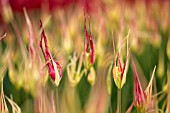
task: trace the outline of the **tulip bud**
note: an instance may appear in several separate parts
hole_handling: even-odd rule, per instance
[[[112,70],[114,81],[116,85],[118,88],[119,89],[121,89],[125,83],[126,81],[126,77],[129,64],[129,56],[128,45],[128,41],[127,37],[130,35],[128,34],[126,38],[127,42],[127,53],[126,60],[124,64],[122,64],[120,57],[122,47],[121,46],[118,52],[115,57],[113,66],[113,70]]]
[[[85,21],[84,19],[85,23],[84,25],[85,35],[85,51],[84,49],[85,53],[85,65],[87,69],[90,69],[91,65],[93,65],[95,60],[94,43],[92,37],[91,31],[89,34],[86,27],[86,16],[84,13],[84,17]]]
[[[146,89],[145,90],[144,92],[143,90],[140,83],[136,69],[136,67],[133,61],[132,60],[132,64],[134,72],[134,99],[133,103],[134,105],[137,109],[139,113],[144,113],[154,109],[154,99],[152,95],[152,86],[153,78],[155,73],[156,65],[154,68],[150,81]]]
[[[62,77],[62,67],[58,62],[53,59],[51,52],[50,52],[48,47],[47,38],[46,38],[44,30],[43,30],[41,34],[40,47],[44,56],[45,60],[46,60],[49,72],[49,74],[53,82],[56,86],[58,86]],[[44,38],[45,50],[43,49],[42,42],[42,41]],[[42,23],[40,20],[40,28],[42,28]]]
[[[121,64],[119,54],[117,57],[116,55],[116,59],[117,61],[118,59],[118,63],[117,64],[115,60],[115,62],[113,67],[113,71],[111,72],[113,72],[113,76],[115,83],[119,90],[120,89],[121,89],[125,83],[126,81],[126,77],[128,66],[129,58],[127,57],[123,67],[122,66],[122,62]]]

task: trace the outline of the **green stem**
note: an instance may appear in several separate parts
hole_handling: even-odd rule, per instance
[[[57,106],[57,113],[59,113],[59,104],[58,91],[58,86],[56,89],[56,94]]]
[[[110,109],[110,113],[113,113],[112,109],[111,98],[110,96],[110,103],[109,107]]]
[[[118,95],[117,93],[118,98],[117,103],[117,113],[121,113],[121,89],[118,89]]]

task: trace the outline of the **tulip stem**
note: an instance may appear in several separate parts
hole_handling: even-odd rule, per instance
[[[112,109],[111,98],[110,96],[110,107],[109,105],[110,109],[110,113],[113,113]]]
[[[117,113],[121,113],[121,89],[118,89],[118,95],[117,93],[118,98],[117,103]]]
[[[59,104],[58,91],[58,86],[56,89],[56,94],[57,106],[57,113],[59,113]]]

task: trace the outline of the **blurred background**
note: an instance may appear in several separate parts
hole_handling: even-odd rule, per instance
[[[153,96],[155,96],[155,110],[158,112],[165,112],[169,113],[170,107],[170,82],[168,78],[170,75],[170,0],[0,0],[0,38],[0,60],[1,108],[1,113],[20,113],[79,113],[115,113],[117,108],[117,88],[113,79],[113,73],[108,74],[108,70],[111,63],[114,60],[115,54],[122,45],[122,42],[130,31],[129,37],[130,53],[134,59],[139,77],[143,90],[145,90],[150,80],[154,66],[156,65],[156,70],[153,82]],[[48,69],[39,45],[41,36],[42,28],[40,28],[40,20],[42,20],[43,26],[48,42],[49,49],[54,57],[62,66],[63,74],[59,86],[54,85],[48,73]],[[91,32],[93,38],[95,54],[95,61],[91,69],[83,73],[85,68],[84,59],[81,59],[81,56],[84,51],[85,38],[84,25],[84,12],[87,16],[87,30]],[[121,112],[125,113],[133,101],[134,93],[133,70],[130,62],[125,83],[121,92]],[[122,59],[126,60],[126,52],[123,48]],[[131,113],[136,113],[137,111],[134,106]],[[106,78],[110,77],[109,84]],[[79,67],[81,71],[77,71]]]

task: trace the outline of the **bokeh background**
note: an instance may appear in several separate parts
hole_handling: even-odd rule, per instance
[[[115,84],[111,72],[110,76],[111,78],[110,85],[107,84],[107,75],[109,67],[114,58],[114,51],[117,51],[121,45],[121,41],[126,37],[130,30],[129,39],[130,53],[133,57],[135,62],[143,90],[146,88],[150,80],[154,66],[156,65],[156,70],[153,83],[153,94],[158,94],[155,98],[155,110],[169,113],[170,91],[168,90],[170,87],[170,82],[167,77],[170,76],[170,0],[0,0],[0,33],[1,37],[5,34],[7,35],[0,40],[0,62],[1,96],[1,106],[6,106],[9,113],[15,112],[18,113],[20,108],[22,113],[106,113],[115,113],[117,108],[117,88]],[[85,36],[84,27],[84,11],[88,16],[87,28],[91,30],[95,47],[95,62],[93,66],[95,73],[91,78],[86,74],[84,74],[78,83],[74,87],[68,77],[67,68],[71,58],[73,58],[76,52],[78,58],[84,50],[84,40]],[[63,70],[63,76],[58,87],[53,84],[49,76],[47,67],[39,46],[39,42],[41,37],[40,20],[42,20],[44,29],[46,34],[50,50],[54,56],[55,59],[62,64]],[[122,113],[125,113],[133,101],[134,91],[133,92],[134,87],[133,70],[130,62],[125,84],[122,89],[121,93]],[[122,56],[125,60],[126,52],[123,52]],[[132,112],[137,113],[135,107],[133,107]],[[108,87],[111,88],[111,94],[108,93]],[[78,61],[73,63],[77,67],[79,59]],[[29,48],[31,44],[32,50]],[[7,101],[9,97],[11,101]],[[83,70],[84,66],[80,68]],[[4,94],[6,98],[3,98]]]

